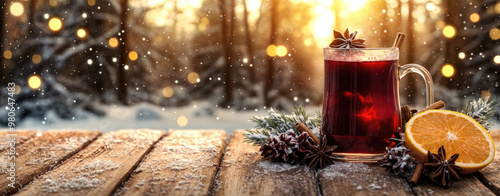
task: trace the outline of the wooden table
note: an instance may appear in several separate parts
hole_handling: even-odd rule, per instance
[[[451,188],[447,189],[433,185],[429,180],[424,178],[419,186],[411,187],[406,179],[387,175],[382,168],[374,164],[350,163],[337,162],[333,165],[321,170],[315,171],[304,166],[269,162],[261,159],[257,147],[244,142],[241,129],[231,135],[227,144],[227,134],[222,130],[172,130],[168,132],[160,130],[136,129],[117,131],[103,134],[99,131],[73,130],[54,130],[45,132],[31,131],[17,131],[15,147],[16,156],[15,163],[15,188],[10,188],[8,160],[7,153],[12,150],[7,142],[11,136],[6,131],[0,132],[0,160],[0,193],[22,195],[201,195],[349,195],[500,195],[500,134],[493,134],[496,143],[497,153],[494,162],[479,172],[463,176],[461,181],[453,183]]]

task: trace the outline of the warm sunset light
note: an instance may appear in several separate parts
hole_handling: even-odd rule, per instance
[[[174,94],[174,90],[170,87],[166,86],[168,87],[164,87],[162,91],[162,93],[164,97],[169,98],[173,96]]]
[[[369,0],[344,0],[345,7],[347,7],[349,11],[354,11],[358,10],[364,6],[367,2]]]
[[[10,9],[11,14],[15,16],[21,16],[23,14],[24,10],[24,8],[22,4],[18,2],[14,2],[16,3],[11,4]]]
[[[491,29],[489,32],[489,36],[492,38],[490,39],[496,40],[500,39],[500,29],[496,28]]]
[[[3,54],[4,58],[7,59],[11,59],[12,57],[12,52],[9,50],[5,50]]]
[[[118,45],[118,39],[114,37],[113,37],[109,39],[108,44],[112,47],[117,47]]]
[[[177,124],[182,127],[186,126],[188,123],[188,119],[184,116],[179,116],[177,120]]]
[[[449,64],[447,64],[443,66],[441,72],[442,70],[442,75],[446,77],[450,77],[453,76],[455,71],[453,66]]]
[[[276,55],[280,57],[283,57],[287,55],[288,51],[286,47],[282,45],[281,45],[277,47],[276,50]]]
[[[474,13],[470,15],[470,20],[474,23],[478,22],[480,19],[480,18],[479,14],[475,13]]]
[[[48,25],[50,29],[51,30],[55,32],[61,30],[63,24],[61,19],[55,17],[50,19]]]
[[[448,25],[444,27],[443,30],[443,35],[447,38],[453,38],[455,36],[456,32],[455,28],[453,26],[449,25]]]
[[[277,55],[276,52],[277,47],[274,45],[269,45],[266,50],[268,56],[273,57]]]
[[[189,73],[187,77],[188,81],[189,82],[193,84],[198,83],[200,81],[199,76],[196,72],[193,72]]]
[[[34,75],[30,77],[29,76],[28,83],[29,87],[32,89],[36,89],[40,88],[41,84],[41,80],[39,76],[35,75]]]
[[[85,29],[81,28],[77,30],[77,36],[80,38],[85,38],[87,33]]]
[[[137,60],[138,58],[138,53],[135,51],[131,51],[128,56],[129,56],[129,59],[133,61]]]
[[[331,9],[328,7],[322,5],[318,5],[313,8],[313,13],[315,16],[315,20],[311,21],[310,28],[313,33],[313,34],[316,39],[320,39],[320,40],[317,41],[322,41],[321,39],[329,39],[332,35],[333,30],[334,22],[338,18],[335,18],[333,13]]]
[[[32,57],[32,61],[34,64],[38,64],[42,61],[42,57],[38,54],[34,54]]]

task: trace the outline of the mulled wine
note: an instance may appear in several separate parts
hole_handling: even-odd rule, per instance
[[[328,144],[338,146],[334,153],[335,158],[348,161],[375,161],[383,157],[384,149],[392,145],[389,138],[401,131],[401,122],[399,96],[399,80],[409,73],[417,73],[424,77],[427,96],[427,104],[433,103],[432,80],[428,71],[420,65],[412,64],[398,66],[399,53],[398,48],[379,48],[357,49],[331,48],[324,48],[325,77],[323,110],[322,115],[322,132],[327,138]]]
[[[325,86],[322,130],[327,137],[330,144],[338,146],[335,152],[348,153],[379,154],[384,153],[386,147],[390,145],[389,139],[393,133],[398,131],[401,126],[398,95],[397,60],[375,61],[361,61],[355,62],[343,61],[325,60],[325,80]]]

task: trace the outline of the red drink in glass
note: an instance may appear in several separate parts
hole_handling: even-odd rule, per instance
[[[349,61],[325,60],[325,80],[325,84],[322,131],[326,136],[330,145],[335,145],[339,147],[334,152],[343,153],[382,154],[391,143],[389,140],[393,133],[398,131],[401,127],[400,112],[399,110],[397,60],[369,61]]]

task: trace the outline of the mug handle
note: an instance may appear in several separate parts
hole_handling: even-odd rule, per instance
[[[427,69],[420,65],[416,64],[407,64],[403,66],[399,66],[399,80],[400,80],[405,76],[410,73],[415,73],[419,74],[423,78],[425,82],[426,92],[426,105],[428,106],[433,103],[434,103],[433,81],[430,73]]]

